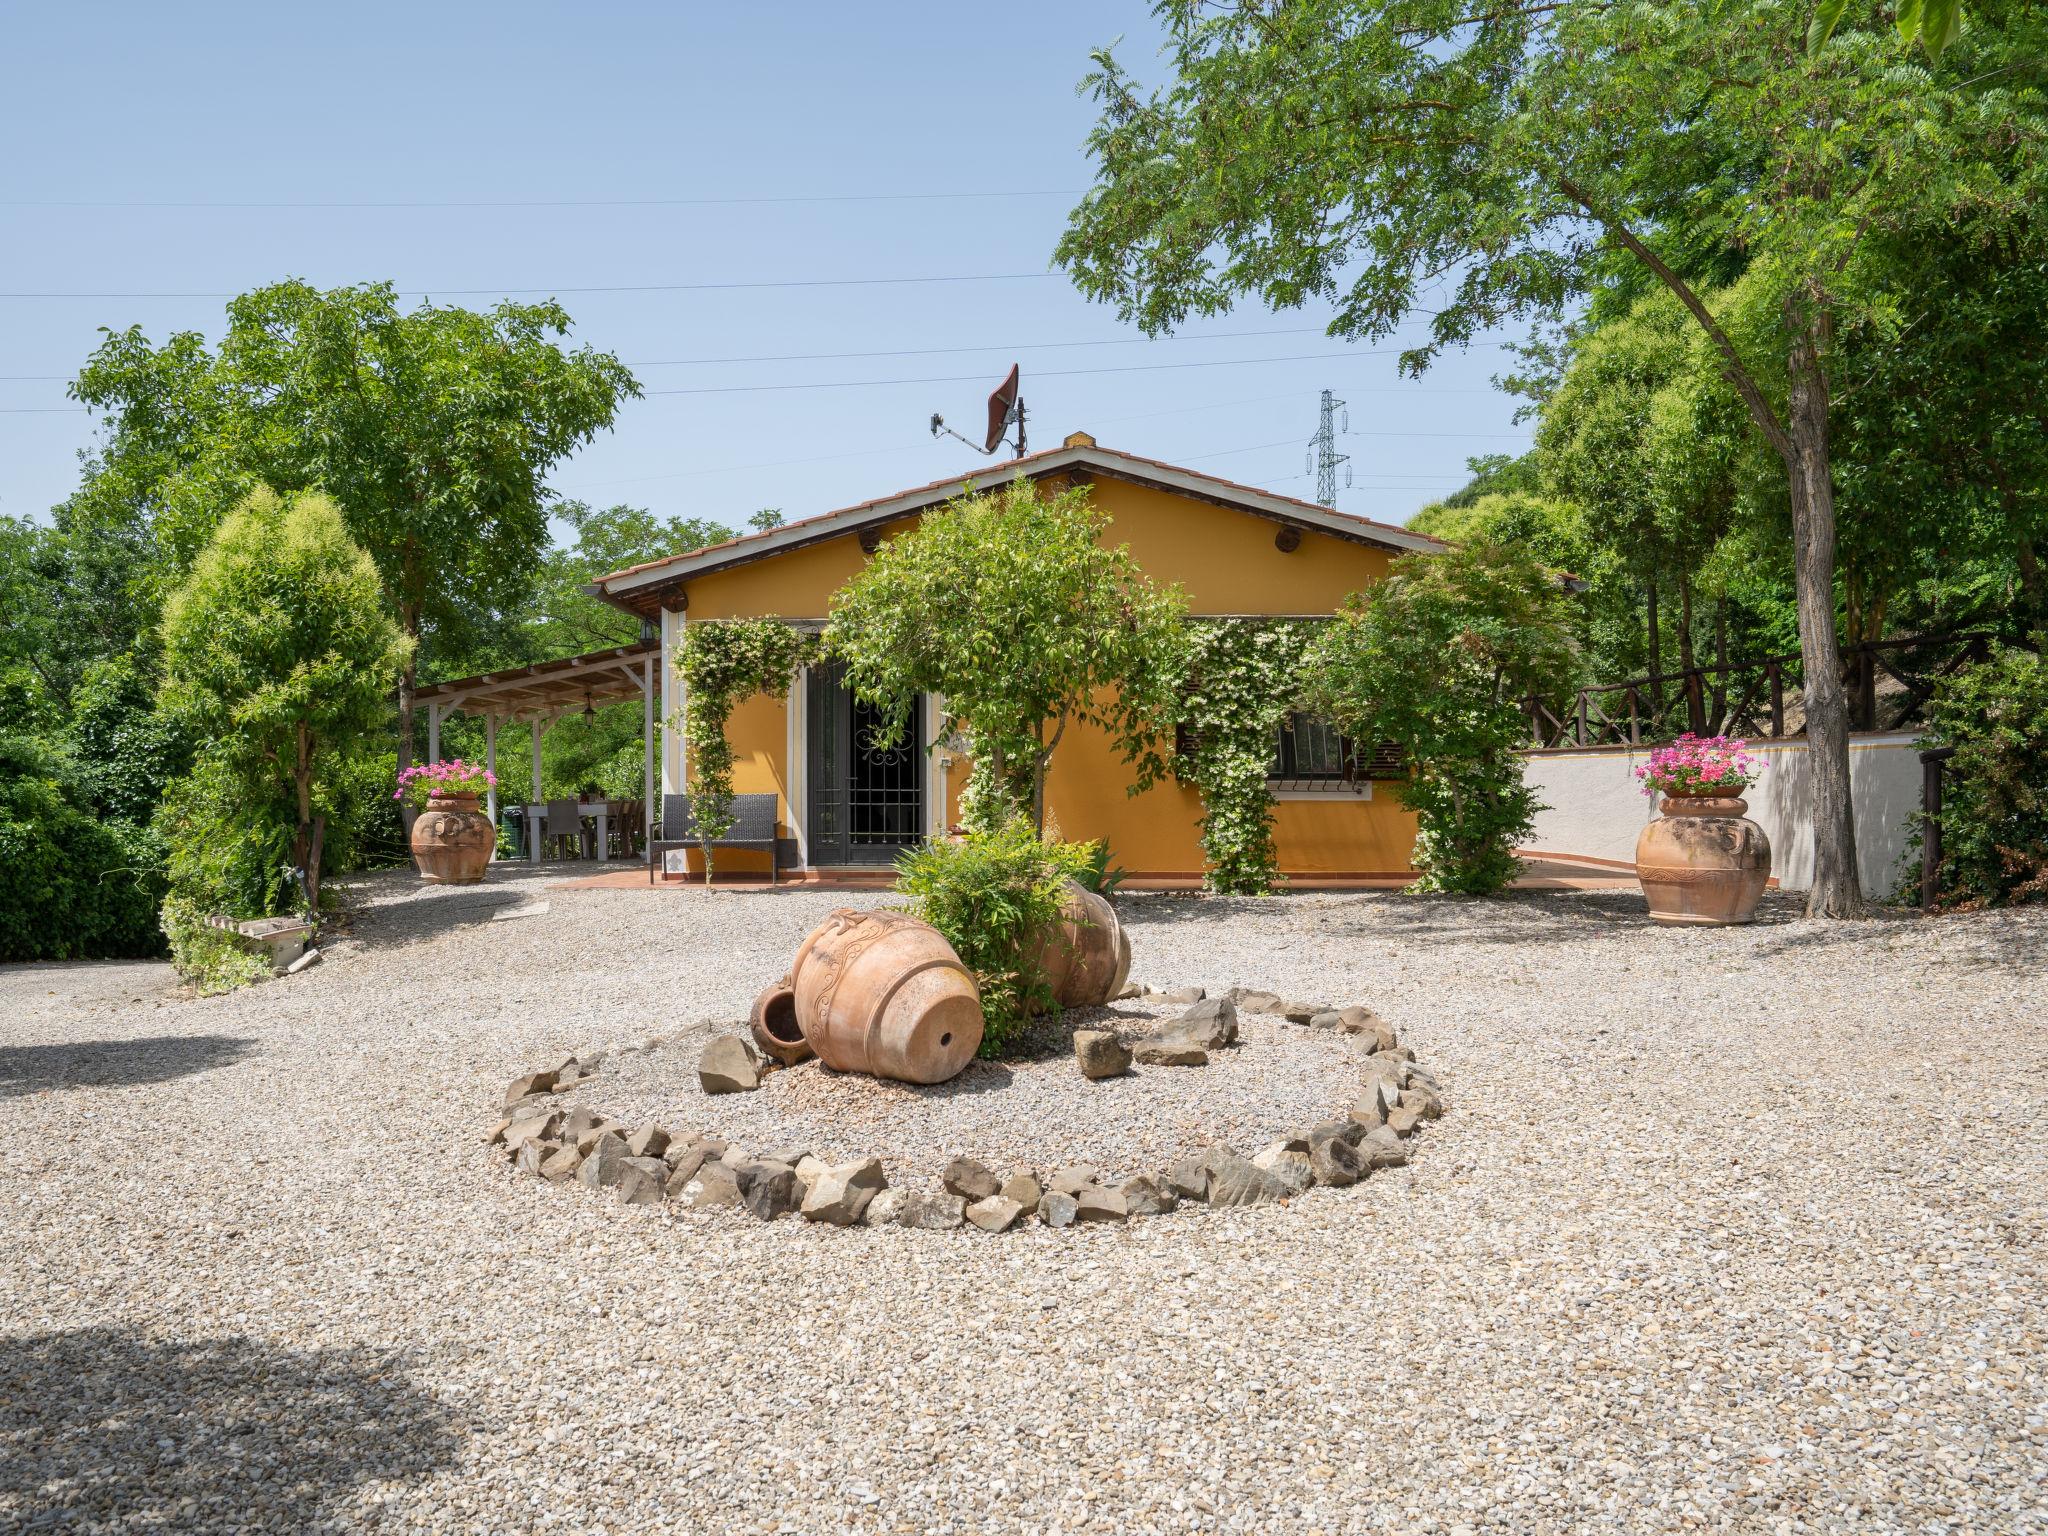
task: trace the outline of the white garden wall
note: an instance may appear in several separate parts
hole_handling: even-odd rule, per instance
[[[1549,808],[1539,813],[1528,851],[1602,860],[1632,867],[1636,838],[1652,814],[1652,801],[1642,794],[1634,773],[1652,750],[1648,746],[1533,751],[1524,755],[1526,781]],[[1851,781],[1862,887],[1867,896],[1888,896],[1899,883],[1911,818],[1920,806],[1922,777],[1917,738],[1909,733],[1871,733],[1851,736]],[[1765,829],[1773,849],[1773,877],[1786,889],[1809,888],[1812,874],[1811,789],[1805,741],[1751,742],[1750,750],[1764,760],[1763,774],[1746,794],[1750,818]]]

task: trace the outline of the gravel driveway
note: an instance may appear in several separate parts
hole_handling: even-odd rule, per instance
[[[1810,925],[1780,906],[1747,930],[1660,931],[1623,895],[1533,895],[1487,904],[1367,894],[1241,902],[1126,897],[1140,980],[1253,985],[1375,1006],[1442,1079],[1450,1108],[1407,1168],[1277,1206],[1000,1237],[680,1217],[510,1175],[478,1143],[507,1078],[554,1052],[733,1017],[842,893],[566,890],[518,869],[481,888],[424,890],[397,876],[353,882],[354,933],[305,976],[218,1000],[182,1000],[159,965],[0,967],[0,1529],[909,1532],[2017,1531],[2048,1530],[2048,913]],[[489,920],[535,898],[545,916]]]

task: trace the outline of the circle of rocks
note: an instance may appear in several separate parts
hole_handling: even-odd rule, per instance
[[[998,1173],[968,1156],[955,1157],[943,1168],[938,1191],[910,1192],[887,1184],[880,1158],[870,1156],[829,1164],[803,1150],[751,1153],[708,1133],[676,1135],[653,1123],[631,1129],[587,1104],[569,1105],[563,1096],[597,1078],[611,1052],[595,1047],[511,1082],[500,1118],[485,1140],[521,1174],[611,1193],[623,1204],[702,1209],[739,1207],[766,1221],[790,1214],[825,1225],[1004,1232],[1035,1222],[1054,1228],[1156,1217],[1190,1203],[1229,1208],[1285,1201],[1315,1186],[1349,1188],[1380,1169],[1407,1164],[1412,1136],[1443,1113],[1442,1087],[1371,1008],[1309,1005],[1237,986],[1212,999],[1199,987],[1147,989],[1132,985],[1119,996],[1188,1006],[1184,1013],[1127,1046],[1113,1031],[1084,1029],[1073,1034],[1077,1068],[1090,1081],[1119,1076],[1133,1064],[1196,1068],[1237,1042],[1239,1012],[1356,1037],[1364,1070],[1361,1095],[1344,1110],[1246,1157],[1221,1142],[1194,1149],[1163,1170],[1108,1182],[1093,1167],[1061,1166],[1046,1177],[1029,1165]],[[773,1069],[747,1038],[722,1034],[703,1047],[697,1071],[707,1094],[753,1091]],[[625,1052],[653,1051],[668,1043],[657,1035],[617,1048]]]

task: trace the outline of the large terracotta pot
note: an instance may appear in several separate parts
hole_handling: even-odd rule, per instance
[[[1058,924],[1040,943],[1035,959],[1060,1009],[1099,1006],[1113,999],[1128,978],[1131,962],[1131,944],[1109,900],[1069,880]]]
[[[977,984],[946,939],[934,928],[900,911],[835,911],[804,940],[791,967],[790,981],[797,1023],[804,1038],[825,1065],[840,1070],[926,1084],[950,1080],[970,1062],[983,1039],[984,1021]]]
[[[1661,803],[1662,816],[1648,824],[1639,836],[1635,856],[1638,875],[1653,921],[1673,924],[1722,925],[1748,922],[1767,883],[1771,865],[1771,849],[1763,828],[1745,818],[1746,801],[1734,797],[1666,796]]]
[[[494,852],[496,835],[491,819],[478,810],[478,795],[430,793],[427,806],[414,821],[409,842],[420,877],[428,883],[476,883],[483,879]]]

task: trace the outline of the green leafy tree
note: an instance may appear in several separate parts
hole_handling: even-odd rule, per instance
[[[1502,321],[1556,314],[1625,270],[1667,289],[1708,341],[1753,430],[1779,460],[1790,508],[1815,805],[1814,914],[1847,915],[1859,906],[1833,589],[1836,522],[1829,442],[1830,366],[1841,324],[1879,302],[1858,259],[1868,239],[1940,208],[1964,235],[2032,203],[2044,158],[2040,94],[2030,86],[2048,19],[2025,4],[1982,5],[1935,73],[1877,32],[1843,29],[1809,58],[1802,45],[1805,13],[1783,0],[1611,5],[1582,0],[1474,7],[1465,0],[1307,0],[1215,10],[1197,0],[1163,0],[1173,81],[1147,93],[1105,49],[1087,83],[1102,108],[1090,141],[1100,182],[1074,213],[1056,254],[1081,287],[1154,333],[1254,294],[1274,307],[1333,301],[1335,335],[1384,338],[1419,308],[1434,312],[1430,339],[1404,356],[1412,370]],[[1713,259],[1732,248],[1750,252],[1748,325],[1726,326],[1702,294],[1725,279]]]
[[[1504,546],[1474,545],[1439,554],[1398,558],[1383,582],[1353,598],[1315,640],[1308,662],[1308,690],[1315,705],[1355,739],[1393,741],[1405,751],[1412,770],[1400,793],[1419,817],[1416,857],[1422,888],[1488,895],[1506,886],[1518,870],[1514,850],[1527,838],[1539,805],[1524,781],[1518,751],[1527,729],[1521,701],[1553,690],[1574,675],[1568,612],[1556,577],[1523,552]]]
[[[95,812],[77,765],[46,743],[16,732],[0,732],[0,889],[0,961],[148,957],[163,951],[156,915],[160,857],[148,836],[133,824],[99,817]]]
[[[827,650],[846,662],[848,686],[890,718],[906,717],[918,693],[941,693],[949,722],[970,737],[976,782],[962,818],[991,831],[1021,808],[1043,834],[1047,766],[1070,723],[1098,726],[1137,771],[1137,788],[1156,781],[1166,765],[1158,750],[1162,732],[1170,737],[1181,666],[1182,599],[1178,589],[1154,587],[1124,547],[1103,544],[1109,518],[1092,506],[1085,487],[1043,495],[1029,482],[1015,480],[997,492],[967,496],[925,515],[916,529],[884,543],[867,567],[835,595],[826,637]]]
[[[1943,903],[1964,908],[2048,901],[2048,751],[2048,667],[2037,649],[2002,647],[1984,664],[1967,669],[1941,686],[1932,715],[1929,745],[1954,749],[1947,766],[1940,819],[1943,855],[1939,886]],[[2038,635],[2033,645],[2048,642],[2048,635]]]
[[[408,661],[412,646],[387,613],[372,559],[349,536],[338,508],[326,496],[305,492],[287,501],[266,489],[252,493],[219,527],[165,607],[163,706],[232,778],[250,806],[282,806],[292,832],[290,861],[306,873],[308,900],[317,908],[325,817],[315,805],[321,780],[337,757],[383,724],[390,690]]]
[[[783,525],[785,521],[784,515],[781,508],[762,508],[748,518],[748,525],[755,530],[765,532]]]
[[[611,354],[562,346],[571,319],[555,304],[502,303],[487,313],[428,303],[403,311],[389,283],[319,290],[292,280],[246,293],[229,303],[227,332],[216,352],[189,331],[154,347],[137,328],[109,333],[70,389],[75,398],[113,415],[82,487],[61,514],[65,525],[100,538],[145,541],[152,556],[131,578],[140,609],[148,613],[189,566],[229,508],[259,484],[283,492],[319,487],[339,506],[351,535],[374,560],[389,607],[415,645],[399,683],[399,765],[410,762],[416,664],[461,650],[527,595],[548,540],[548,468],[612,423],[621,402],[640,393],[630,374]]]

